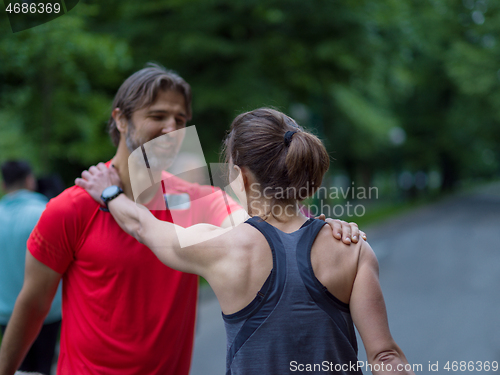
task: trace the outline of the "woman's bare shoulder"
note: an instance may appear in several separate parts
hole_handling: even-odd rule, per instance
[[[355,244],[346,245],[342,241],[335,239],[329,226],[325,225],[320,231],[312,247],[311,254],[311,261],[316,278],[336,297],[343,302],[349,303],[350,296],[356,275],[360,255],[362,251],[362,240]]]

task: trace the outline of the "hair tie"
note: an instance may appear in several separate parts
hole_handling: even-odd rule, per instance
[[[290,145],[293,135],[298,132],[296,131],[287,131],[284,136],[284,142],[286,147],[290,147],[288,146]]]

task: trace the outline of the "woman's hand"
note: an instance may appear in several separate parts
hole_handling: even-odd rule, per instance
[[[122,186],[121,181],[117,171],[113,165],[109,169],[104,163],[100,163],[96,166],[91,166],[88,171],[86,170],[81,173],[82,178],[75,178],[75,184],[85,189],[94,200],[103,206],[105,204],[101,199],[101,195],[104,189],[113,185]]]

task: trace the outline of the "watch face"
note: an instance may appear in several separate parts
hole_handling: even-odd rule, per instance
[[[106,188],[102,193],[102,198],[104,199],[112,197],[119,193],[119,187],[114,185]]]

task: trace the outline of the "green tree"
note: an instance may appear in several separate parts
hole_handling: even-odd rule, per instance
[[[114,91],[121,80],[123,71],[131,66],[131,58],[126,42],[112,36],[93,32],[87,29],[86,20],[92,11],[91,7],[80,4],[75,10],[53,21],[31,29],[14,34],[4,28],[0,38],[0,86],[0,136],[1,142],[0,159],[22,157],[31,160],[39,171],[61,173],[68,183],[86,166],[111,156],[113,149],[105,132],[105,123],[110,112],[110,103]]]

